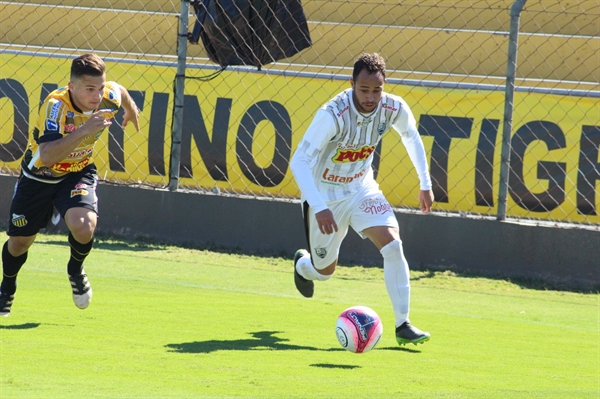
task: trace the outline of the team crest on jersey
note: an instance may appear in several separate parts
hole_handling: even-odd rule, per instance
[[[11,221],[14,226],[18,227],[22,227],[26,226],[28,222],[24,215],[18,215],[13,213]]]
[[[384,123],[380,123],[377,128],[377,132],[380,136],[381,135],[387,130],[387,125]]]
[[[327,255],[327,250],[324,248],[315,248],[315,251],[316,255],[322,259]]]

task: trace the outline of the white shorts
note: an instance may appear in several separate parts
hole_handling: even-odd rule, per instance
[[[338,227],[338,231],[328,235],[321,233],[316,221],[313,208],[308,207],[308,215],[304,215],[312,261],[315,268],[321,270],[332,264],[338,257],[341,244],[347,233],[350,225],[363,239],[367,238],[361,232],[368,228],[378,226],[387,226],[399,229],[398,222],[390,204],[378,187],[368,187],[354,195],[339,201],[329,202],[328,206],[332,213]]]

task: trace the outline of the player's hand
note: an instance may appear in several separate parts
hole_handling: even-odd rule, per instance
[[[421,211],[426,214],[428,214],[431,210],[432,205],[434,200],[434,195],[432,191],[433,190],[420,190],[419,195],[419,200]]]
[[[87,135],[94,134],[112,125],[112,114],[105,109],[101,109],[92,114],[92,115],[78,130],[82,130]]]
[[[122,125],[124,129],[130,121],[134,126],[137,132],[139,132],[139,110],[135,107],[131,109],[124,109],[123,121]]]
[[[334,219],[333,214],[330,209],[326,209],[315,214],[316,219],[321,233],[328,235],[338,231],[338,227]]]

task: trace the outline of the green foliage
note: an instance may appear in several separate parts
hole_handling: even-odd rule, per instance
[[[4,398],[401,398],[598,398],[600,383],[599,295],[525,289],[507,281],[458,276],[450,272],[412,272],[411,322],[432,334],[430,343],[402,348],[395,345],[393,313],[385,289],[381,268],[339,267],[331,280],[316,284],[316,297],[307,301],[294,291],[291,259],[249,256],[106,239],[98,242],[85,265],[95,294],[91,306],[82,312],[73,305],[66,273],[67,249],[65,236],[41,235],[31,249],[28,261],[19,276],[19,285],[11,316],[0,319],[0,396]],[[338,314],[349,306],[360,304],[374,308],[382,318],[385,331],[381,342],[371,353],[356,355],[342,350],[335,339],[334,326]]]

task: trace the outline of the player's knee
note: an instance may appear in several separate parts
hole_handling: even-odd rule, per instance
[[[35,236],[22,237],[16,236],[10,236],[7,243],[7,247],[8,251],[13,257],[17,257],[23,254],[28,251],[28,250],[34,242]]]
[[[95,227],[95,223],[82,223],[78,224],[73,225],[75,226],[70,226],[70,231],[74,239],[80,243],[84,244],[90,242],[94,235]]]
[[[72,212],[69,210],[66,215],[65,220],[70,232],[77,241],[84,244],[90,241],[93,237],[96,226],[97,220],[96,214],[91,211],[79,212]]]
[[[395,259],[404,257],[403,255],[402,244],[401,240],[395,239],[390,242],[382,247],[380,251],[384,259],[389,258]]]

